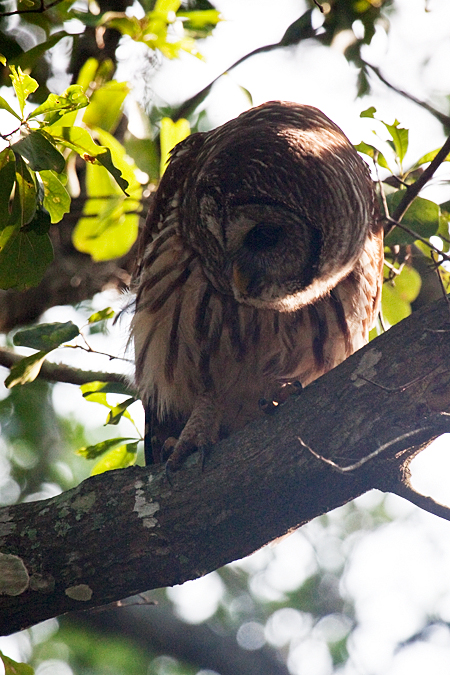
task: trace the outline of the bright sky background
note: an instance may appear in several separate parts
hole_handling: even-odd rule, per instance
[[[333,522],[338,531],[340,520],[352,517],[347,505],[329,515],[332,526],[326,530],[318,519],[283,541],[234,564],[255,572],[253,592],[267,598],[274,598],[297,585],[315,571],[318,561],[333,571],[345,556],[348,560],[342,592],[355,600],[360,627],[351,642],[351,661],[338,675],[443,675],[450,672],[450,631],[445,626],[437,627],[424,642],[415,642],[396,654],[394,648],[398,639],[405,640],[421,629],[429,615],[450,623],[450,523],[425,513],[397,497],[389,496],[385,507],[396,520],[371,532],[359,532],[344,551],[333,534]],[[355,99],[356,71],[345,61],[340,44],[331,50],[309,43],[252,58],[216,84],[207,102],[208,122],[218,126],[250,106],[240,86],[249,90],[255,105],[271,99],[285,99],[317,106],[341,126],[354,144],[369,136],[372,122],[359,119],[360,112],[374,104],[380,117],[390,123],[397,117],[402,125],[411,129],[409,159],[411,163],[426,152],[443,144],[442,126],[423,110],[373,80],[374,92],[362,100]],[[364,56],[397,85],[445,110],[444,99],[450,91],[450,1],[442,0],[396,0],[388,39],[381,28]],[[149,80],[154,96],[161,102],[178,103],[191,96],[240,57],[257,47],[278,41],[286,29],[305,9],[303,0],[219,0],[215,3],[225,19],[201,47],[206,63],[185,55],[181,61],[165,62]],[[289,666],[294,675],[331,675],[332,669],[323,641],[324,636],[341,635],[343,628],[337,617],[312,628],[306,616],[294,610],[281,610],[264,632],[259,625],[244,626],[237,640],[252,649],[266,641],[279,646],[290,644]],[[445,436],[415,460],[415,486],[450,505],[450,456],[448,440]],[[223,585],[216,573],[168,591],[181,616],[196,623],[213,613],[222,596]],[[78,391],[67,385],[55,386],[55,403],[61,414],[76,411],[82,420],[98,425],[97,412],[91,404],[83,404]],[[0,648],[14,658],[26,658],[30,639],[24,634],[16,638],[0,638]],[[53,309],[45,314],[45,321],[77,319],[75,311]],[[360,507],[370,507],[379,502],[382,495],[374,491],[356,500]],[[116,327],[113,348],[124,351],[126,324]],[[450,189],[427,188],[429,198],[450,199]],[[46,675],[70,675],[60,663],[45,671]],[[124,61],[120,71],[124,79],[131,77],[129,61]],[[36,639],[55,624],[49,621],[35,631]],[[112,298],[100,298],[98,310],[111,303]],[[77,366],[83,363],[78,353],[69,357]],[[135,81],[136,95],[142,92],[142,81]],[[124,59],[129,51],[123,47]]]

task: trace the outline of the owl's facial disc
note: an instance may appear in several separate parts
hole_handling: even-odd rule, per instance
[[[239,302],[263,308],[287,311],[291,309],[292,299],[299,291],[308,287],[317,272],[321,254],[322,240],[320,231],[300,216],[279,205],[246,203],[233,208],[229,214],[225,228],[228,266],[231,289],[235,297]]]

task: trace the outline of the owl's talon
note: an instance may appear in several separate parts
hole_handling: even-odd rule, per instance
[[[161,449],[161,462],[168,461],[172,455],[179,440],[173,437],[168,437],[164,442]]]
[[[303,386],[300,381],[297,380],[292,383],[292,387],[295,389],[291,392],[291,395],[296,396],[300,395],[303,390]]]
[[[268,415],[272,415],[275,413],[277,406],[273,401],[262,398],[258,402],[258,404],[263,413]]]
[[[168,460],[165,465],[165,472],[166,478],[170,486],[173,487],[173,481],[172,479],[174,472]]]
[[[201,472],[203,473],[205,468],[206,460],[210,452],[212,445],[211,443],[208,443],[198,446],[198,450],[200,457]]]

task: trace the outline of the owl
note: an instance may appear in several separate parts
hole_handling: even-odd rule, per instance
[[[367,167],[341,130],[317,108],[275,100],[256,107],[210,132],[193,134],[174,148],[140,236],[140,257],[133,283],[136,294],[132,331],[135,348],[135,381],[146,411],[146,463],[167,460],[168,471],[177,469],[192,451],[199,450],[203,459],[211,445],[264,414],[260,402],[283,402],[293,382],[306,386],[364,345],[377,314],[382,286],[383,238],[373,186]]]

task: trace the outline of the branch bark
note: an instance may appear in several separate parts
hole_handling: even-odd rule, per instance
[[[214,447],[202,474],[195,454],[168,483],[162,467],[134,467],[89,478],[76,488],[49,500],[7,507],[0,512],[0,634],[8,634],[64,612],[97,606],[150,589],[184,582],[247,555],[268,542],[373,488],[409,495],[401,486],[408,485],[408,465],[414,455],[449,428],[450,396],[450,318],[445,298],[409,317],[287,402],[275,415],[265,417]],[[352,470],[342,473],[321,458],[328,459],[341,467],[356,465]],[[440,515],[449,518],[450,510],[442,507]]]

